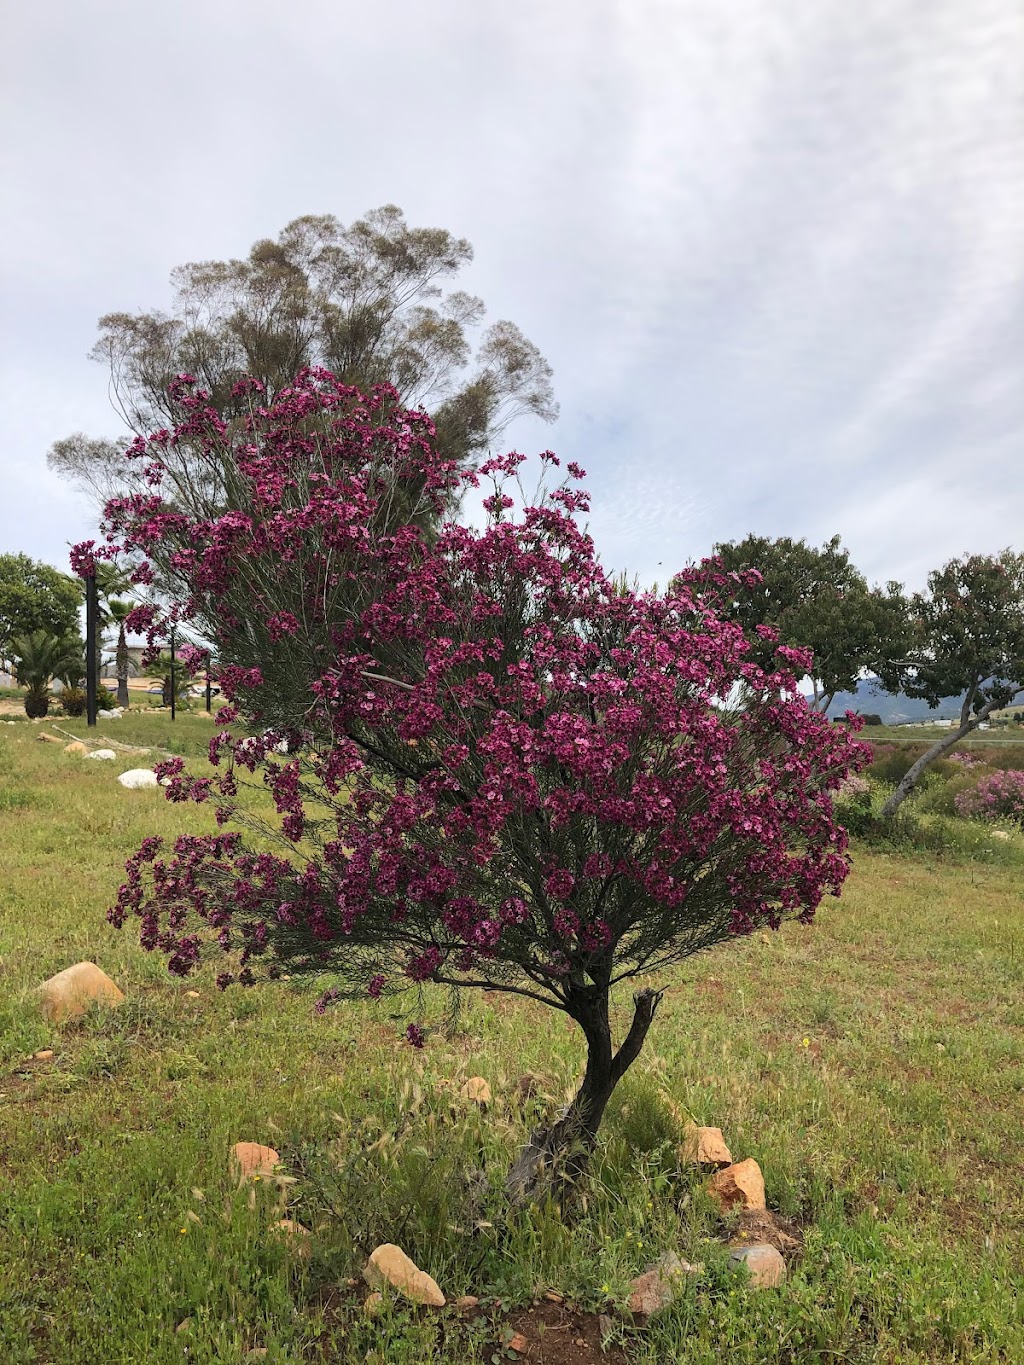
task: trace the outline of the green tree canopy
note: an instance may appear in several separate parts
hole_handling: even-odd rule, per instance
[[[167,384],[180,372],[194,375],[222,414],[242,413],[248,402],[231,394],[236,381],[248,374],[263,382],[271,399],[305,366],[322,366],[365,391],[378,382],[396,387],[403,407],[424,407],[436,423],[439,453],[462,463],[488,447],[515,416],[528,412],[550,421],[556,414],[549,363],[512,321],[496,321],[472,344],[485,312],[483,301],[463,291],[441,287],[472,261],[472,245],[441,228],[411,228],[399,207],[386,204],[346,227],[331,215],[303,216],[288,224],[276,238],[257,241],[244,259],[187,263],[172,272],[174,298],[170,312],[110,313],[99,320],[100,335],[91,356],[109,368],[112,392],[127,425],[138,434],[173,425],[179,419],[168,399]],[[49,465],[102,500],[123,488],[130,473],[117,442],[76,434],[53,444]]]
[[[82,601],[82,590],[77,580],[44,563],[36,561],[21,553],[0,554],[0,651],[9,651],[13,637],[25,637],[37,632],[60,638],[79,635],[79,608]]]
[[[771,667],[776,643],[762,639],[756,629],[760,624],[774,627],[779,633],[779,644],[812,648],[814,656],[812,679],[814,706],[826,711],[837,691],[853,690],[865,672],[878,673],[885,659],[901,656],[907,646],[906,603],[899,583],[889,583],[885,589],[870,588],[837,535],[818,549],[787,537],[772,539],[751,534],[741,541],[715,545],[715,554],[727,573],[755,569],[762,575],[760,585],[737,587],[728,610],[729,617],[741,625],[751,644],[753,655],[761,667]]]
[[[925,770],[998,709],[1009,706],[1024,690],[1024,555],[1008,549],[996,556],[974,555],[952,560],[929,575],[927,591],[912,595],[910,610],[912,635],[907,651],[882,664],[878,671],[887,690],[926,700],[934,708],[945,697],[962,696],[960,725],[936,742],[909,770],[885,806],[883,814],[892,814],[916,785]]]

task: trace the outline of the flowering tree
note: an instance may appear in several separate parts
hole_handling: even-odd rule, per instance
[[[936,742],[912,765],[883,807],[883,816],[890,816],[914,789],[926,769],[985,721],[994,709],[1010,706],[1024,691],[1024,556],[1005,549],[999,556],[975,555],[953,560],[929,575],[927,592],[915,594],[910,605],[914,640],[907,655],[881,665],[879,672],[887,689],[926,700],[934,708],[946,696],[962,697],[959,724]]]
[[[837,893],[847,872],[844,831],[833,820],[830,796],[864,748],[805,705],[791,670],[806,668],[807,656],[781,646],[769,671],[752,662],[741,629],[719,618],[706,572],[698,595],[681,580],[667,595],[623,593],[604,573],[576,516],[588,506],[577,465],[554,491],[512,499],[524,457],[490,459],[479,474],[493,482],[482,532],[451,523],[429,538],[412,521],[395,526],[387,502],[397,481],[414,479],[440,506],[477,477],[438,457],[429,418],[396,408],[394,391],[379,387],[368,398],[323,372],[306,372],[268,407],[253,406],[240,439],[185,381],[175,389],[184,421],[132,449],[147,460],[152,493],[108,504],[109,535],[120,550],[147,556],[135,575],[144,582],[156,557],[188,580],[190,596],[170,610],[216,644],[227,705],[210,748],[213,775],[188,775],[178,758],[161,766],[171,800],[213,801],[220,825],[254,823],[234,800],[246,775],[260,770],[281,818],[259,830],[277,852],[250,849],[239,830],[179,839],[170,851],[150,837],[133,857],[110,918],[139,917],[143,945],[166,953],[172,971],[186,976],[211,949],[228,954],[221,985],[289,972],[322,979],[319,1009],[342,997],[418,991],[425,983],[514,993],[564,1012],[583,1030],[588,1056],[578,1095],[558,1124],[535,1133],[509,1178],[513,1191],[527,1191],[549,1159],[586,1160],[613,1088],[640,1051],[662,995],[648,980],[693,953],[793,915],[808,921],[825,892]],[[160,455],[178,438],[201,446],[232,494],[232,506],[183,503]],[[609,997],[625,981],[637,981],[632,1024],[615,1047]],[[136,610],[134,625],[158,635],[167,621],[152,607]]]

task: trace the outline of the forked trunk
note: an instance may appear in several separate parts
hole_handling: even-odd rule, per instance
[[[610,1028],[607,987],[594,987],[570,997],[569,1012],[583,1030],[587,1041],[587,1060],[583,1083],[566,1112],[550,1127],[536,1129],[512,1167],[506,1181],[506,1192],[513,1201],[521,1202],[546,1192],[560,1202],[585,1170],[596,1144],[598,1130],[613,1089],[639,1054],[663,993],[646,988],[634,994],[635,1011],[632,1025],[618,1052],[613,1052]]]

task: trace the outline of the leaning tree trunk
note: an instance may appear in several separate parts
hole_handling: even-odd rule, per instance
[[[635,1014],[629,1031],[618,1052],[613,1051],[609,1015],[608,987],[594,987],[571,995],[567,1010],[584,1031],[587,1043],[587,1063],[581,1087],[564,1114],[551,1126],[534,1130],[506,1178],[506,1192],[513,1201],[525,1201],[545,1190],[559,1201],[585,1171],[596,1144],[598,1130],[613,1089],[640,1052],[663,993],[646,988],[634,994]]]
[[[935,743],[913,764],[884,805],[881,814],[883,819],[889,818],[912,792],[925,770],[977,727],[995,707],[995,702],[990,702],[972,718],[962,712],[961,723],[958,729]]]
[[[117,702],[118,706],[127,709],[130,704],[128,688],[129,662],[129,657],[124,624],[120,623],[116,650]]]

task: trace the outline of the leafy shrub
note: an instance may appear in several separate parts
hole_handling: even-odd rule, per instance
[[[954,765],[954,772],[947,780],[931,783],[921,794],[916,806],[921,812],[949,817],[953,817],[959,814],[955,802],[962,794],[975,788],[980,775],[988,771],[982,765],[980,774],[977,767],[973,767],[968,771],[963,770],[962,765]]]
[[[85,713],[87,702],[86,691],[80,687],[65,687],[60,698],[65,715],[71,717],[80,717]]]
[[[1024,772],[1005,770],[994,772],[982,777],[971,787],[959,793],[954,802],[957,814],[963,817],[986,820],[1009,819],[1024,825]]]

